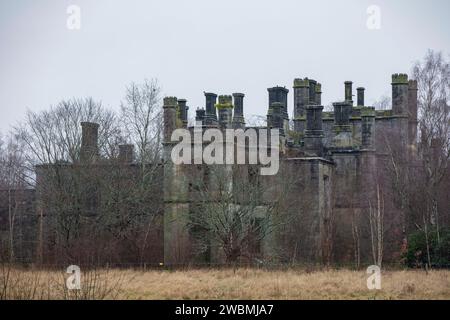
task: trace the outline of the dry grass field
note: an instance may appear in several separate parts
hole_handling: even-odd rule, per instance
[[[368,290],[366,284],[367,276],[364,271],[337,270],[323,271],[290,270],[286,271],[270,271],[244,268],[236,270],[202,270],[168,271],[104,270],[84,272],[81,279],[82,290],[76,293],[65,289],[64,273],[52,272],[35,272],[14,270],[10,276],[10,291],[3,294],[3,298],[12,299],[450,299],[450,270],[422,271],[382,271],[382,290]]]

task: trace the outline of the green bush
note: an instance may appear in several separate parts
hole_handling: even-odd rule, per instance
[[[450,229],[442,229],[439,234],[440,238],[438,243],[437,231],[428,231],[428,237],[431,263],[432,267],[450,267]],[[409,235],[408,240],[408,247],[405,259],[407,266],[412,267],[420,267],[425,266],[428,262],[426,239],[424,231],[417,231]]]

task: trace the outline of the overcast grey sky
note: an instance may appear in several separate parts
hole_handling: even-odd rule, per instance
[[[390,74],[400,72],[409,72],[413,61],[423,57],[428,48],[442,51],[447,55],[450,51],[450,0],[419,1],[403,0],[318,0],[251,0],[70,0],[0,0],[0,131],[6,131],[10,125],[22,119],[26,109],[41,110],[65,98],[90,96],[102,101],[105,106],[117,109],[124,94],[124,87],[132,81],[139,82],[146,78],[158,78],[165,94],[187,99],[193,113],[197,106],[204,107],[203,91],[211,91],[220,94],[245,93],[244,107],[246,115],[255,114],[265,115],[267,111],[267,88],[276,85],[289,87],[289,110],[292,114],[292,83],[294,78],[307,76],[321,82],[323,86],[323,105],[343,99],[343,81],[352,80],[356,86],[366,86],[366,100],[368,105],[384,94],[390,94]],[[68,16],[66,12],[68,5],[78,5],[81,9],[81,30],[70,30],[65,26]],[[381,8],[381,30],[367,29],[367,8],[374,4]]]

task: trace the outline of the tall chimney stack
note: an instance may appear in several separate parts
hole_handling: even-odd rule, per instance
[[[213,93],[208,93],[206,92],[204,93],[206,102],[205,110],[205,124],[208,125],[216,125],[217,123],[217,115],[215,106],[216,104],[217,98],[217,94]]]
[[[269,94],[269,108],[274,102],[278,102],[282,103],[282,113],[283,119],[288,119],[288,106],[287,108],[288,102],[288,98],[287,98],[289,90],[288,89],[284,87],[277,86],[275,87],[269,88],[267,89]]]
[[[90,122],[81,122],[82,132],[82,140],[80,153],[80,157],[82,162],[86,162],[95,161],[97,158],[99,153],[98,146],[98,132],[99,124]]]
[[[315,105],[316,103],[316,90],[317,82],[318,81],[311,79],[309,81],[309,104],[311,105]]]
[[[303,79],[299,78],[295,78],[293,87],[294,89],[294,120],[305,116],[305,109],[308,104],[309,106],[309,79],[307,78]]]
[[[408,103],[409,85],[408,78],[407,74],[392,74],[392,110],[395,115],[406,115],[408,112]]]
[[[352,84],[353,84],[352,81],[345,81],[345,101],[351,102],[351,105],[353,105],[353,101]]]
[[[283,110],[284,106],[283,103],[279,102],[274,102],[270,105],[267,117],[267,123],[269,128],[279,129],[280,135],[284,135],[284,127]]]
[[[183,129],[184,128],[186,128],[188,123],[188,111],[189,107],[187,105],[187,100],[185,99],[178,99],[179,118],[181,121]]]
[[[308,105],[306,108],[306,127],[304,141],[306,151],[310,152],[319,156],[323,155],[323,139],[322,118],[322,114],[323,106],[319,105]]]
[[[365,100],[364,102],[365,98],[364,100],[364,94],[365,88],[361,87],[358,87],[357,90],[357,106],[364,106]]]
[[[238,128],[242,128],[245,126],[245,122],[243,112],[243,100],[245,96],[243,93],[233,93],[234,105],[233,126],[233,128],[237,129]]]
[[[201,123],[202,127],[205,123],[205,110],[203,109],[198,108],[196,111],[196,116],[195,120],[197,123]]]
[[[321,90],[322,88],[321,83],[317,83],[315,87],[315,104],[317,105],[321,105],[321,100],[322,90]]]
[[[177,98],[175,97],[166,97],[164,98],[163,107],[163,122],[164,124],[163,129],[163,133],[164,143],[170,143],[171,141],[171,137],[172,133],[176,128],[177,127],[176,122],[176,118]]]
[[[232,97],[231,95],[220,95],[218,99],[218,104],[215,105],[218,111],[219,119],[219,126],[222,128],[226,129],[231,128],[232,124],[232,114],[233,110]]]

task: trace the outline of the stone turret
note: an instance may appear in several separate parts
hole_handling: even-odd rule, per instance
[[[360,107],[364,106],[365,102],[364,100],[365,100],[364,94],[365,88],[361,87],[358,87],[357,90],[357,106]]]
[[[183,128],[186,128],[188,123],[188,111],[189,107],[187,105],[187,100],[185,99],[178,99],[178,107],[179,119]]]
[[[392,74],[392,109],[394,115],[407,115],[408,111],[408,95],[409,85],[408,78],[407,74]]]
[[[86,162],[97,161],[99,153],[98,146],[98,134],[99,124],[90,122],[81,122],[82,132],[82,140],[80,154],[80,158],[82,162]]]
[[[243,100],[245,96],[243,93],[233,93],[234,105],[233,124],[233,128],[242,128],[245,126],[245,122],[243,112]]]
[[[215,106],[218,111],[219,118],[218,121],[220,127],[223,128],[231,128],[232,126],[232,117],[233,109],[232,96],[230,95],[221,95],[218,100],[219,100],[217,104]]]
[[[345,86],[345,101],[348,102],[353,106],[353,100],[352,83],[353,85],[352,81],[346,81],[344,82]]]
[[[204,93],[206,102],[205,111],[206,109],[205,118],[205,124],[211,126],[213,126],[217,124],[217,115],[215,106],[216,104],[217,98],[217,94],[213,93],[208,93],[206,92]]]

